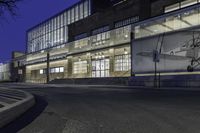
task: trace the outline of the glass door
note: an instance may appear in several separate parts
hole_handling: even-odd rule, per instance
[[[109,59],[100,59],[98,60],[93,60],[92,63],[92,77],[109,77],[110,63],[109,65],[110,61]]]

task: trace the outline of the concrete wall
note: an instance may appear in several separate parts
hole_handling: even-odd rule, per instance
[[[69,41],[74,41],[74,36],[87,32],[89,37],[91,35],[91,31],[95,29],[99,28],[103,26],[108,25],[109,25],[111,30],[112,29],[114,28],[114,23],[118,21],[122,20],[135,16],[139,16],[140,10],[140,4],[141,0],[127,0],[127,1],[120,5],[108,8],[106,10],[102,10],[82,20],[77,22],[70,25],[69,26]],[[142,10],[145,11],[147,10]]]

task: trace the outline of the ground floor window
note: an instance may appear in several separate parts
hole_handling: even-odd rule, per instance
[[[39,72],[41,75],[44,74],[46,74],[46,69],[40,69]]]
[[[64,67],[54,67],[56,68],[51,68],[50,71],[50,73],[63,73],[64,71]]]
[[[131,70],[131,55],[129,54],[125,54],[123,55],[119,55],[115,56],[115,71],[127,71]]]
[[[110,63],[109,65],[110,61],[109,59],[100,59],[98,60],[93,60],[92,63],[92,77],[109,77],[110,73],[109,75],[110,67]]]
[[[73,73],[76,74],[82,74],[87,73],[87,61],[77,61],[79,62],[74,62],[73,65]]]
[[[44,74],[44,70],[42,68],[40,71],[40,74]]]

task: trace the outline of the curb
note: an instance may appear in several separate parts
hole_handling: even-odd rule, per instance
[[[13,96],[14,100],[16,97],[23,96],[21,99],[13,103],[9,104],[5,104],[5,106],[1,108],[0,109],[0,128],[1,128],[11,122],[24,113],[29,109],[35,104],[35,100],[33,95],[29,93],[20,90],[4,89],[0,89],[0,95],[1,94],[5,95],[7,98],[12,99]],[[4,93],[7,91],[9,91],[9,93],[7,94]],[[4,92],[1,93],[1,91],[2,91]]]

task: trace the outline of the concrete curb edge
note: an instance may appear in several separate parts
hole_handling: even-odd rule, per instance
[[[33,95],[24,91],[18,90],[14,90],[12,91],[16,91],[20,92],[19,91],[25,94],[26,96],[26,98],[19,101],[15,103],[10,105],[11,106],[2,107],[4,108],[0,109],[0,128],[1,128],[6,125],[8,124],[24,113],[29,109],[35,104],[35,99]],[[9,90],[11,90],[10,88]]]

